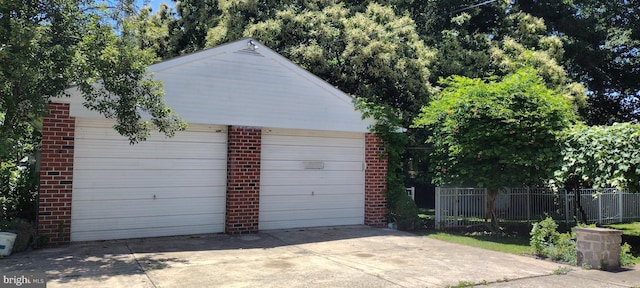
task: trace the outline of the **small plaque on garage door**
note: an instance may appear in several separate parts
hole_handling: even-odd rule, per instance
[[[324,162],[320,161],[305,161],[304,164],[304,169],[324,169]]]

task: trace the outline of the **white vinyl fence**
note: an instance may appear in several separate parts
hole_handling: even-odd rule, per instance
[[[611,188],[602,190],[588,189],[581,189],[579,202],[575,199],[575,194],[564,190],[555,191],[544,188],[502,188],[495,201],[496,216],[500,222],[520,222],[539,221],[549,216],[560,221],[573,222],[577,219],[582,220],[582,215],[576,204],[578,202],[586,214],[586,223],[612,223],[636,221],[640,220],[640,193],[631,193]],[[435,228],[441,229],[471,225],[487,221],[487,191],[482,188],[452,188],[436,187]]]

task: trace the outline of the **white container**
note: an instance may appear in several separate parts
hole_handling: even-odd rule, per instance
[[[17,234],[6,232],[0,232],[0,256],[7,256],[11,254],[12,250]]]

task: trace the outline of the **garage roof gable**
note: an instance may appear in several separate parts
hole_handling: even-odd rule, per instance
[[[368,119],[362,120],[360,111],[355,110],[352,97],[251,38],[241,40],[171,59],[151,65],[149,69],[154,75],[154,79],[162,81],[165,94],[164,98],[166,103],[188,122],[195,123],[263,127],[356,132],[366,132],[374,120]],[[79,97],[72,97],[71,116],[86,117],[97,117],[95,113],[82,108]]]

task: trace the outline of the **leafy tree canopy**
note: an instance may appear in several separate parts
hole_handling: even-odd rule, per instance
[[[616,187],[620,189],[628,189],[632,192],[640,192],[640,143],[640,124],[618,123],[609,126],[577,126],[566,135],[563,150],[562,168],[555,174],[561,184],[573,177],[579,177],[583,183],[587,183],[596,188]]]
[[[488,81],[457,76],[449,78],[441,83],[447,86],[429,105],[423,108],[419,118],[414,122],[417,127],[429,127],[433,133],[427,140],[434,148],[431,154],[434,181],[438,184],[455,184],[466,183],[496,189],[501,187],[531,184],[538,184],[541,180],[550,178],[558,164],[560,150],[559,141],[559,133],[576,121],[574,105],[558,92],[545,87],[543,79],[531,68],[523,68],[499,80],[493,79]]]
[[[340,31],[333,33],[319,33],[314,25],[328,20],[322,17],[335,17],[336,23],[357,13],[364,13],[372,3],[393,9],[395,14],[410,18],[416,32],[435,57],[431,57],[430,82],[435,84],[439,78],[459,75],[475,78],[482,78],[492,75],[503,76],[520,68],[523,61],[539,70],[546,82],[565,86],[563,93],[583,98],[588,90],[589,102],[583,104],[580,113],[591,124],[610,124],[616,122],[637,121],[640,114],[638,67],[640,56],[640,17],[637,9],[640,5],[636,0],[606,2],[590,0],[557,1],[551,2],[527,0],[519,1],[496,1],[479,5],[477,1],[467,0],[399,1],[344,1],[340,2],[317,0],[261,1],[213,0],[201,1],[184,0],[175,3],[177,14],[162,8],[158,13],[163,20],[159,25],[168,32],[160,38],[167,46],[157,50],[159,56],[166,58],[254,35],[248,32],[248,27],[258,25],[276,25],[266,29],[287,30],[286,15],[305,15],[306,25],[296,27],[306,31],[305,37],[292,36],[289,41],[270,42],[269,46],[298,63],[297,55],[285,53],[291,45],[305,45],[310,40],[318,44],[348,41]],[[262,34],[258,38],[262,41],[278,35]],[[338,14],[317,13],[330,10],[342,12]],[[342,83],[329,81],[343,90]],[[343,29],[343,25],[335,25],[333,29]],[[284,20],[285,27],[277,25]],[[316,15],[320,19],[309,19]]]
[[[135,32],[130,16],[134,14],[130,2],[116,2],[112,8],[104,3],[91,0],[64,0],[30,1],[7,0],[0,3],[0,81],[0,112],[5,115],[0,127],[4,151],[12,150],[10,142],[27,135],[30,128],[46,111],[46,106],[49,99],[66,95],[66,89],[73,85],[85,95],[85,106],[117,121],[116,130],[134,142],[146,139],[152,126],[169,135],[184,127],[184,123],[162,101],[162,91],[160,83],[152,81],[146,70],[148,65],[156,59],[154,53],[147,49],[139,49],[137,44],[133,41]],[[141,112],[150,115],[151,121],[142,121]]]
[[[497,231],[498,227],[495,211],[495,200],[500,187],[511,187],[525,185],[536,185],[543,180],[550,179],[559,165],[560,153],[559,134],[576,121],[574,105],[559,92],[546,87],[543,78],[532,68],[521,68],[499,80],[495,78],[488,80],[458,76],[453,76],[441,82],[446,87],[436,98],[423,108],[420,115],[415,121],[416,127],[428,127],[432,134],[426,140],[433,148],[430,154],[430,166],[434,184],[468,184],[487,188],[488,193],[487,210],[490,216],[493,231]]]
[[[516,2],[516,8],[545,20],[547,34],[558,36],[564,44],[565,56],[561,62],[571,74],[572,78],[584,84],[590,92],[590,105],[581,111],[590,125],[600,125],[632,121],[637,123],[640,119],[640,84],[637,80],[640,76],[640,0],[611,1],[580,0],[550,1],[522,0]]]

